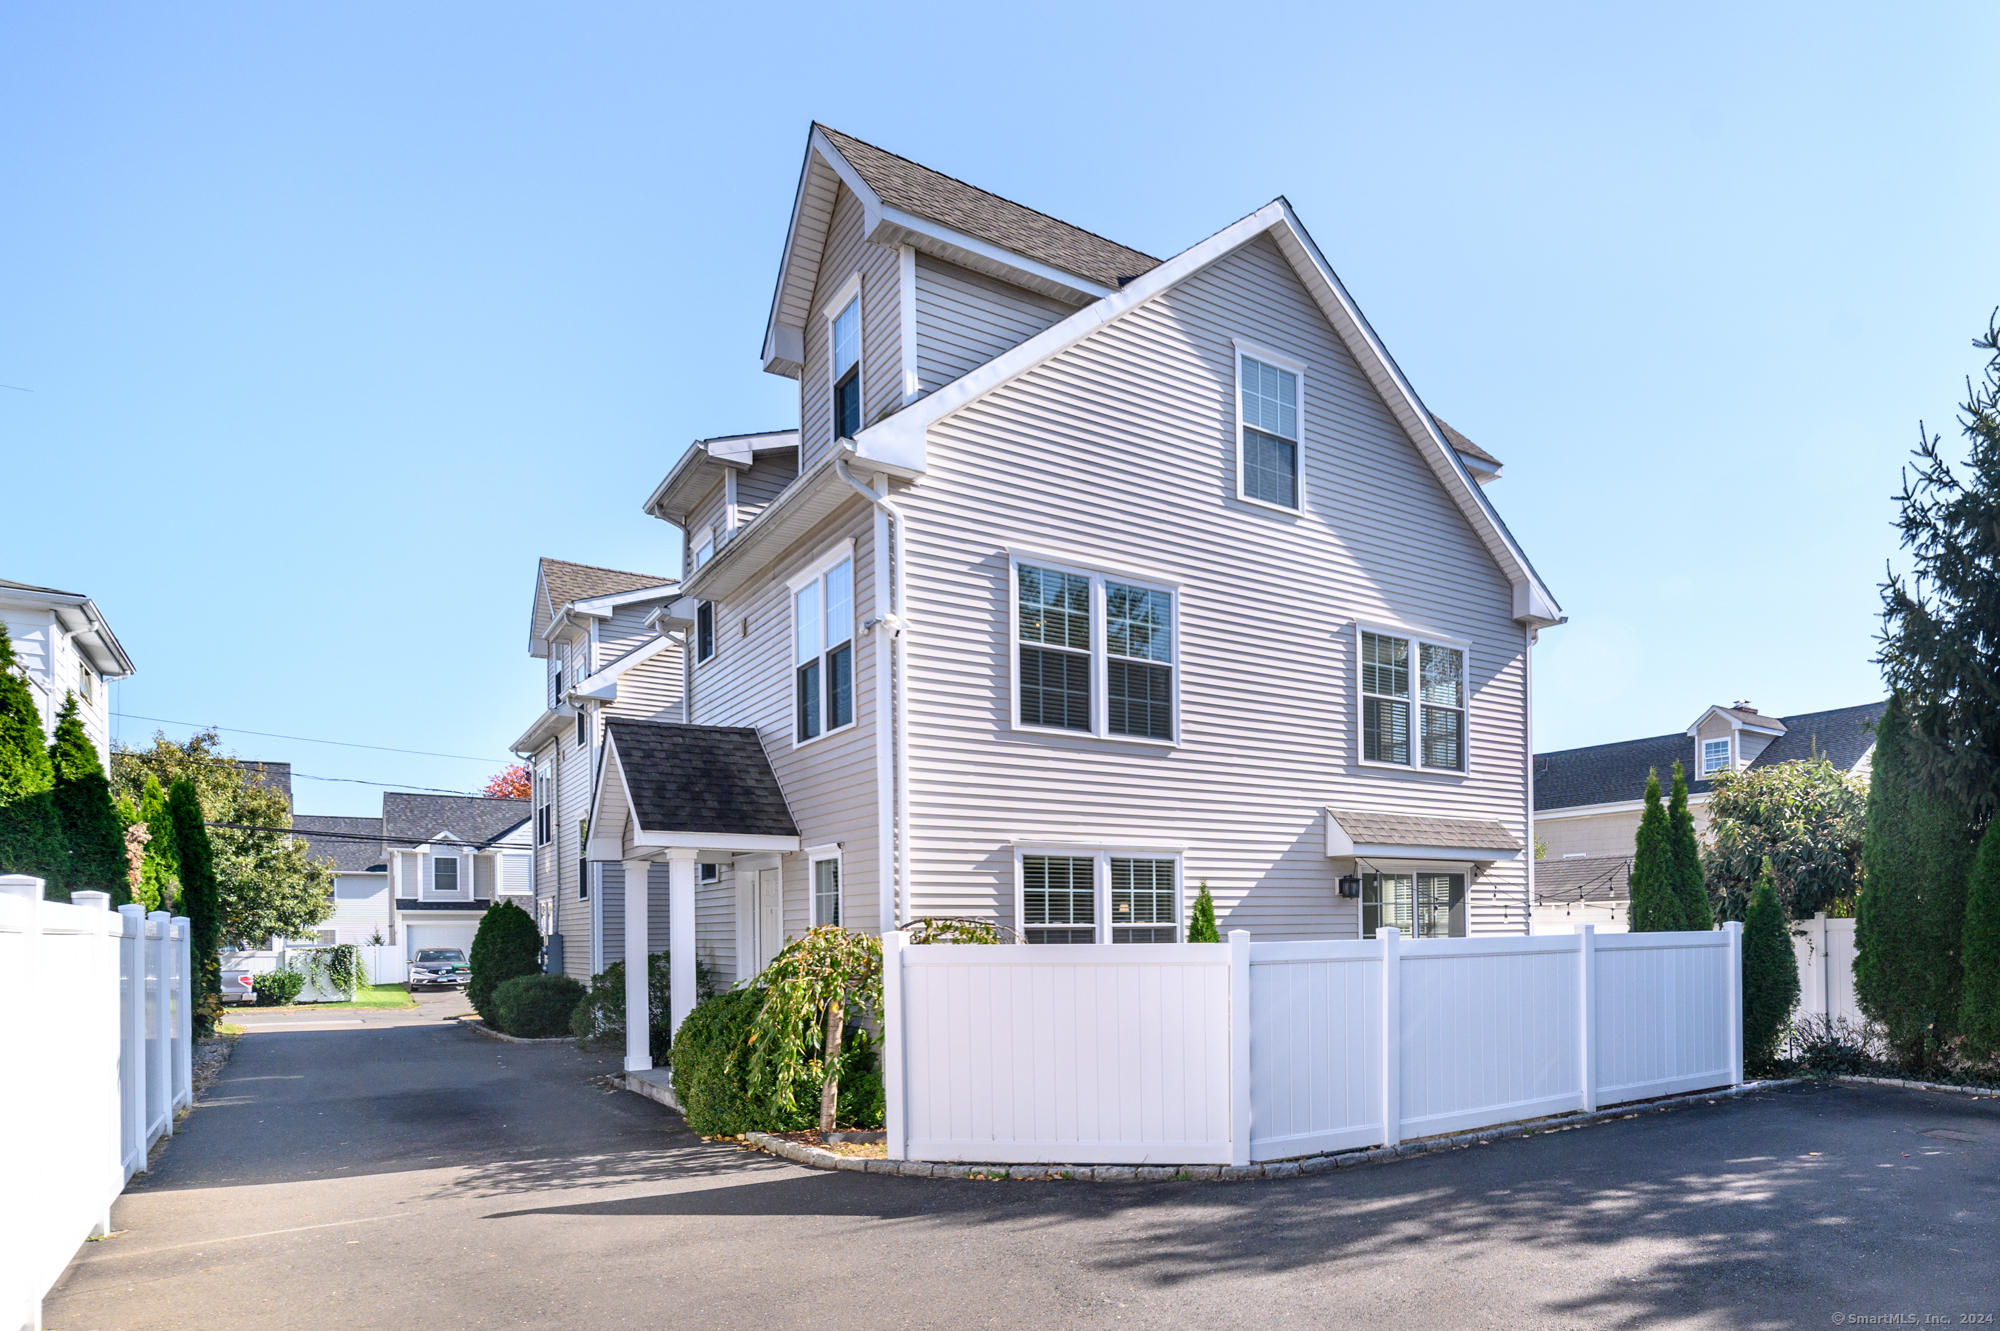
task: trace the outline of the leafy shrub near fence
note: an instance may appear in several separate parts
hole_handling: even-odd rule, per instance
[[[626,1031],[626,1003],[624,966],[622,961],[612,963],[592,978],[587,992],[572,1014],[570,1032],[581,1044],[593,1039],[623,1043]],[[650,1052],[656,1064],[666,1062],[670,1033],[670,966],[667,952],[650,953],[648,969]]]
[[[800,1109],[789,1116],[771,1114],[752,1092],[749,1080],[749,1036],[763,1005],[764,993],[752,987],[725,992],[698,1005],[682,1024],[675,1044],[672,1072],[673,1087],[690,1129],[704,1136],[734,1136],[750,1130],[788,1131],[806,1127],[810,1116]]]
[[[566,975],[533,974],[511,978],[500,984],[490,996],[494,1015],[491,1023],[504,1033],[522,1038],[549,1038],[569,1034],[573,1014],[585,995],[583,985]]]
[[[469,955],[471,978],[467,987],[467,998],[486,1024],[499,1027],[493,997],[499,986],[516,977],[535,975],[540,969],[541,938],[530,914],[511,902],[499,902],[487,911],[476,933]],[[555,1034],[567,1033],[567,1011],[564,1027]]]
[[[282,969],[252,977],[257,1006],[284,1006],[294,1002],[306,984],[306,976],[295,971]]]

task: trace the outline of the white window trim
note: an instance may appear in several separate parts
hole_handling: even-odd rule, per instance
[[[1420,874],[1453,873],[1462,875],[1465,880],[1464,908],[1466,933],[1449,937],[1472,937],[1472,897],[1475,879],[1473,863],[1461,861],[1416,860],[1364,860],[1357,861],[1354,871],[1357,875],[1376,874],[1407,874],[1413,876]],[[1365,920],[1364,915],[1365,885],[1361,895],[1355,898],[1356,940],[1365,940]],[[1410,941],[1407,934],[1403,941]]]
[[[841,843],[807,847],[807,886],[809,927],[821,927],[823,922],[818,917],[817,864],[830,860],[836,863],[836,877],[839,901],[837,909],[844,917],[846,884]]]
[[[1473,653],[1470,641],[1438,632],[1356,619],[1352,633],[1355,690],[1353,717],[1355,746],[1354,753],[1356,764],[1374,769],[1440,778],[1461,780],[1469,776],[1472,741],[1472,693],[1470,687]],[[1365,759],[1364,712],[1366,694],[1362,682],[1362,636],[1364,632],[1404,639],[1411,643],[1411,737],[1411,763],[1403,764]],[[1420,645],[1425,644],[1461,651],[1461,691],[1464,722],[1461,738],[1461,766],[1456,769],[1424,766],[1421,761]]]
[[[1009,548],[1007,596],[1009,709],[1010,728],[1021,733],[1095,739],[1160,748],[1178,748],[1181,744],[1181,586],[1175,581],[1047,556],[1029,550]],[[1019,568],[1023,564],[1086,578],[1091,582],[1090,709],[1093,728],[1085,730],[1027,724],[1021,718],[1020,658],[1021,654]],[[1166,663],[1172,671],[1171,735],[1168,739],[1113,733],[1108,728],[1108,625],[1105,584],[1110,581],[1170,595],[1170,658]]]
[[[833,323],[851,302],[857,306],[856,351],[857,384],[860,389],[860,413],[862,428],[866,429],[866,382],[867,360],[865,327],[866,309],[861,305],[862,291],[862,274],[857,268],[839,287],[832,298],[821,310],[827,348],[826,399],[829,411],[829,441],[839,439],[838,424],[833,418],[834,390],[836,383]]]
[[[1182,848],[1151,845],[1110,845],[1100,842],[1057,842],[1019,841],[1013,842],[1014,858],[1013,923],[1020,944],[1028,945],[1025,917],[1025,858],[1031,855],[1092,859],[1093,863],[1093,917],[1097,943],[1112,943],[1110,859],[1121,858],[1172,860],[1175,866],[1175,928],[1177,940],[1185,940],[1188,912],[1185,869]]]
[[[556,803],[555,769],[552,760],[544,759],[537,763],[532,780],[531,794],[535,797],[531,810],[534,820],[531,838],[535,847],[552,846],[556,843],[555,809]],[[543,838],[542,813],[546,809],[548,813],[547,837]]]
[[[1232,376],[1234,387],[1236,497],[1239,502],[1293,516],[1303,516],[1306,506],[1306,390],[1308,371],[1307,363],[1295,356],[1240,338],[1233,338]],[[1297,451],[1297,507],[1288,507],[1247,495],[1244,486],[1244,416],[1242,400],[1243,382],[1241,360],[1245,355],[1297,375],[1297,401],[1296,405],[1297,438],[1292,441]]]
[[[798,749],[854,729],[860,724],[861,696],[859,685],[859,591],[858,568],[851,570],[850,576],[855,599],[853,610],[856,621],[848,640],[852,645],[852,659],[855,672],[855,695],[851,721],[839,727],[822,726],[819,735],[800,739],[797,708],[798,637],[796,598],[798,592],[844,561],[854,559],[855,541],[850,537],[840,541],[787,581],[786,617],[789,625],[786,682],[786,696],[791,708],[790,730],[792,747]],[[822,721],[828,716],[830,679],[821,669]],[[822,643],[821,659],[834,644],[833,640]],[[825,598],[822,590],[821,611],[825,615]]]
[[[470,902],[475,899],[476,888],[469,890],[469,882],[476,874],[470,863],[470,848],[453,842],[419,847],[419,867],[420,899],[433,901]],[[441,859],[451,859],[457,862],[458,887],[450,893],[441,892],[436,886],[435,865]]]
[[[696,669],[707,666],[719,657],[722,638],[719,628],[721,620],[720,605],[712,600],[697,603],[695,627],[692,631],[692,653]],[[708,606],[710,613],[710,650],[706,656],[700,655],[699,612],[701,606]]]
[[[1733,769],[1735,765],[1735,736],[1731,734],[1716,738],[1708,738],[1699,740],[1698,764],[1700,772],[1700,779],[1705,779],[1720,771]],[[1716,767],[1710,768],[1707,764],[1706,747],[1712,743],[1722,743],[1725,747],[1724,761]]]

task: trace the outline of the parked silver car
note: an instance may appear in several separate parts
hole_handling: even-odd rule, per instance
[[[425,948],[418,950],[409,968],[409,988],[414,991],[422,987],[439,987],[464,988],[470,981],[470,969],[464,950],[456,948]]]

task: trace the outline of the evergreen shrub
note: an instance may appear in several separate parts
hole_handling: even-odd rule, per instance
[[[569,1033],[581,1043],[595,1038],[622,1044],[626,1033],[626,1004],[624,964],[615,961],[593,977],[588,990],[573,1012]],[[667,1060],[670,1032],[670,977],[669,954],[663,951],[650,954],[648,969],[650,1051],[656,1065]]]
[[[1193,910],[1186,940],[1191,943],[1218,943],[1222,941],[1216,918],[1214,903],[1207,883],[1202,879]]]
[[[1775,1063],[1801,990],[1787,916],[1777,897],[1768,863],[1749,903],[1742,941],[1743,1043],[1746,1071],[1765,1072]]]
[[[1689,792],[1682,763],[1673,764],[1671,794],[1668,806],[1668,834],[1673,892],[1677,906],[1678,928],[1684,931],[1713,931],[1714,919],[1689,802]]]
[[[306,977],[300,973],[285,968],[268,973],[255,975],[253,979],[253,989],[257,1006],[286,1006],[294,1002],[302,991],[306,983]]]
[[[1981,838],[1968,885],[1960,959],[1964,975],[1959,1021],[1965,1055],[1975,1063],[2000,1059],[2000,818],[1994,818]]]
[[[1669,817],[1663,803],[1657,770],[1649,771],[1644,794],[1644,812],[1636,835],[1634,860],[1630,874],[1629,928],[1631,932],[1675,931],[1680,927],[1680,905],[1675,884],[1672,840]]]
[[[532,976],[540,971],[541,938],[530,914],[512,902],[504,900],[490,907],[479,925],[469,955],[471,974],[466,996],[485,1024],[499,1028],[493,997],[499,986],[517,977]],[[569,1030],[567,1010],[563,1032]]]
[[[672,1077],[674,1091],[689,1127],[702,1136],[735,1136],[750,1130],[789,1131],[809,1127],[814,1114],[801,1106],[788,1115],[773,1114],[751,1090],[749,1060],[750,1035],[766,997],[758,988],[730,990],[700,1003],[682,1024],[673,1050]]]
[[[174,782],[167,799],[179,869],[181,896],[178,912],[187,918],[192,964],[191,986],[197,1025],[205,1035],[219,1009],[221,908],[220,889],[202,807],[193,782],[184,777]]]
[[[490,997],[496,1020],[490,1023],[504,1033],[522,1038],[548,1038],[564,1036],[570,1032],[573,1014],[585,997],[584,986],[567,975],[529,974],[510,978],[497,986]]]
[[[0,624],[0,874],[26,874],[44,879],[50,896],[67,900],[64,878],[67,854],[59,815],[53,792],[53,779],[40,713],[25,677],[20,672],[5,626]]]

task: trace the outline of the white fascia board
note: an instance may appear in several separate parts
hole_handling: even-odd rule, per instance
[[[1612,801],[1588,805],[1570,806],[1557,809],[1534,811],[1534,822],[1557,821],[1578,818],[1644,812],[1644,799]],[[1707,802],[1711,792],[1689,792],[1689,807]]]
[[[683,596],[651,612],[643,622],[643,626],[652,632],[664,634],[689,630],[695,625],[695,613],[698,603],[691,598]]]
[[[1788,732],[1781,722],[1774,727],[1760,726],[1745,721],[1730,709],[1720,705],[1712,705],[1683,733],[1695,738],[1700,727],[1712,716],[1720,715],[1729,723],[1733,730],[1780,737]]]
[[[587,839],[587,848],[594,847],[601,841],[617,844],[621,837],[605,837],[602,833],[603,822],[602,811],[607,794],[612,793],[612,782],[616,782],[615,793],[621,797],[628,817],[632,804],[614,733],[610,727],[606,727],[604,747],[586,811],[586,816],[591,837]],[[621,844],[616,853],[609,855],[587,854],[588,859],[618,859],[623,857]],[[620,817],[621,836],[626,817]]]
[[[857,435],[852,442],[861,462],[905,467],[917,472],[926,470],[927,431],[931,426],[1081,341],[1087,336],[1255,238],[1283,218],[1276,201],[1134,279],[1121,290],[1108,295]]]
[[[1352,851],[1354,858],[1375,861],[1432,861],[1489,863],[1516,860],[1522,852],[1479,848],[1388,845],[1356,843]]]
[[[669,600],[677,595],[679,583],[670,580],[656,585],[571,603],[566,609],[578,614],[600,619],[611,617],[619,608],[654,600]]]
[[[660,507],[676,494],[686,494],[685,506],[689,507],[721,479],[721,462],[713,457],[703,443],[697,442],[690,445],[643,504],[642,512],[677,525],[677,517],[668,517]],[[676,516],[685,518],[684,507]]]
[[[605,701],[615,701],[617,694],[616,683],[621,676],[634,667],[653,658],[670,645],[670,640],[662,635],[634,648],[590,676],[569,693],[572,699],[583,698]]]
[[[815,125],[810,136],[795,194],[793,211],[788,225],[781,263],[770,307],[762,353],[763,366],[766,372],[797,379],[803,374],[803,329],[779,323],[779,312],[797,256],[803,211],[807,196],[807,187],[816,157],[839,173],[827,157],[838,158]]]
[[[864,239],[880,244],[907,243],[963,266],[996,268],[1021,285],[1073,304],[1100,299],[1113,293],[1110,288],[936,222],[882,203],[870,213]]]
[[[573,709],[557,708],[546,711],[515,741],[509,747],[510,752],[528,759],[561,729],[561,724],[572,718],[574,714]]]
[[[638,831],[633,834],[629,844],[633,850],[690,849],[734,853],[777,852],[784,853],[800,851],[803,839],[798,836],[732,834],[689,832],[654,832]]]

